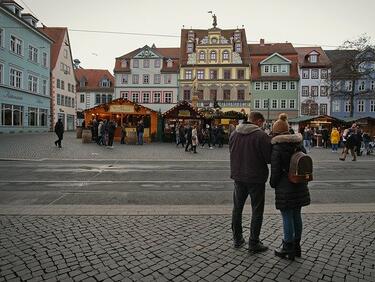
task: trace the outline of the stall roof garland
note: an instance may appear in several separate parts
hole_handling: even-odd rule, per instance
[[[134,106],[135,111],[138,112],[143,108],[143,109],[155,112],[155,111],[149,108],[143,106],[135,102],[131,101],[127,99],[121,98],[117,98],[119,99],[112,100],[111,102],[97,105],[97,106],[85,110],[82,112],[87,112],[102,108],[107,112],[109,110],[109,106],[113,104],[133,104]]]
[[[347,121],[330,116],[326,115],[318,115],[316,116],[302,116],[292,119],[288,120],[290,124],[291,123],[295,123],[306,122],[314,120],[321,118],[324,118],[334,120],[338,122],[346,123],[345,122]]]
[[[179,102],[178,104],[164,113],[163,112],[163,117],[165,118],[171,115],[176,111],[181,108],[185,108],[189,110],[196,115],[197,118],[204,118],[204,116],[199,112],[188,102],[184,100],[184,101]]]
[[[222,112],[221,110],[212,108],[202,108],[198,111],[207,118],[210,119],[232,119],[243,120],[247,120],[247,114],[242,112],[232,111]]]

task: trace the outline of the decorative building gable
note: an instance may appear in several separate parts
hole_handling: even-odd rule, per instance
[[[141,49],[133,58],[135,59],[154,58],[158,58],[162,57],[162,56],[156,53],[156,52],[146,45],[146,46]]]
[[[266,64],[290,64],[292,63],[291,60],[290,60],[283,56],[277,53],[275,53],[270,56],[266,58],[260,62],[261,65]]]

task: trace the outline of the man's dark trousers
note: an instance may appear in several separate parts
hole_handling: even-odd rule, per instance
[[[251,199],[252,215],[250,229],[250,239],[249,244],[255,244],[259,242],[259,237],[261,229],[263,219],[265,196],[265,183],[247,183],[243,182],[235,181],[234,186],[234,190],[233,197],[234,207],[232,213],[232,225],[233,237],[236,241],[242,238],[242,212],[247,198],[249,194]]]

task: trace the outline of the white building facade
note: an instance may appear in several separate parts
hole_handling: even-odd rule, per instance
[[[330,115],[330,97],[329,93],[330,89],[330,84],[331,62],[323,50],[319,47],[297,47],[296,50],[299,56],[299,72],[300,76],[299,93],[299,116],[307,116]]]
[[[117,58],[114,72],[115,76],[115,98],[124,98],[142,105],[157,111],[161,110],[163,112],[177,103],[178,97],[179,50],[179,48],[156,48],[153,44],[152,48],[147,45],[143,47]]]

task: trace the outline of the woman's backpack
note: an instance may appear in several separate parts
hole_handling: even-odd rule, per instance
[[[313,180],[313,165],[312,158],[306,154],[301,151],[295,151],[291,157],[289,169],[288,176],[289,181],[293,183],[306,183],[312,180]]]

